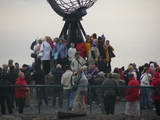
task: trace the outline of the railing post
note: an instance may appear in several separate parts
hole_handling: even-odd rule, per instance
[[[40,87],[38,85],[37,89],[38,97],[37,95],[38,99],[38,114],[40,114],[41,110],[41,109],[40,106],[41,108],[40,101],[41,97],[40,99],[41,95],[40,97]]]
[[[89,98],[88,97],[89,103],[90,109],[89,107],[90,111],[91,114],[92,112],[92,104],[91,91],[91,86],[87,87],[90,88],[87,90],[89,90],[88,94],[89,92],[88,96]]]

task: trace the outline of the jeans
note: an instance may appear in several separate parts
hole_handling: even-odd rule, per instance
[[[150,96],[151,98],[151,93],[150,88],[141,88],[141,92],[140,90],[141,96],[139,97],[141,97],[140,101],[141,105],[141,108],[147,108],[151,107],[151,103],[150,98],[151,100]]]
[[[69,89],[65,89],[64,92],[64,107],[68,110],[73,107],[73,104],[75,96],[75,92],[73,90]]]

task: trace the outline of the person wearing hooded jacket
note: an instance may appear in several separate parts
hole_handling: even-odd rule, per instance
[[[24,77],[24,73],[23,72],[19,72],[19,75],[17,76],[19,76],[16,80],[16,85],[18,86],[20,86],[15,89],[16,93],[16,99],[18,110],[19,113],[23,113],[23,111],[25,104],[25,99],[27,95],[27,91],[30,89],[26,87],[27,83]]]
[[[126,95],[125,99],[126,99],[125,111],[125,115],[128,117],[139,117],[140,115],[140,104],[139,99],[140,101],[140,95],[139,88],[136,87],[139,87],[139,83],[137,79],[136,80],[133,74],[131,74],[130,73],[129,78],[128,87],[130,88],[127,88]]]

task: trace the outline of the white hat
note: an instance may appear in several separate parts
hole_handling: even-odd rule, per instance
[[[97,74],[100,76],[105,76],[105,73],[102,71],[101,71]]]
[[[57,63],[56,68],[62,68],[62,67],[59,63],[58,65]]]

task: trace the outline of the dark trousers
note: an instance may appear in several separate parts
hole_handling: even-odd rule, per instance
[[[42,63],[43,69],[46,75],[47,74],[50,72],[50,60],[42,60]]]
[[[112,71],[111,66],[111,60],[110,58],[109,62],[106,63],[107,67],[106,68],[106,72],[109,73]]]
[[[154,104],[156,109],[156,113],[159,117],[160,115],[160,101],[154,101]]]
[[[52,106],[55,107],[57,100],[56,102],[56,97],[58,97],[58,103],[59,107],[62,107],[63,105],[63,88],[53,88],[53,92],[52,95],[53,93]]]
[[[13,111],[12,110],[11,101],[10,96],[1,96],[0,99],[1,112],[3,115],[6,114],[6,103],[7,105],[7,106],[9,114],[12,114]]]
[[[41,87],[37,89],[37,93],[38,103],[40,105],[42,105],[42,100],[44,100],[45,104],[48,105],[48,99],[46,93],[46,88],[42,87]]]
[[[12,108],[15,108],[15,88],[12,88],[10,97],[11,99],[11,104]]]
[[[19,113],[23,113],[24,108],[25,104],[25,98],[18,98],[16,99],[18,110]]]
[[[35,62],[39,67],[40,69],[41,65],[41,61],[40,58],[36,57],[38,58],[35,58]]]
[[[89,104],[93,104],[90,102],[94,102],[93,101],[97,103],[97,97],[96,92],[96,88],[89,88],[88,92],[89,96],[88,98]]]
[[[104,96],[104,107],[106,114],[114,114],[115,107],[116,97],[116,96],[115,96],[108,95]]]

